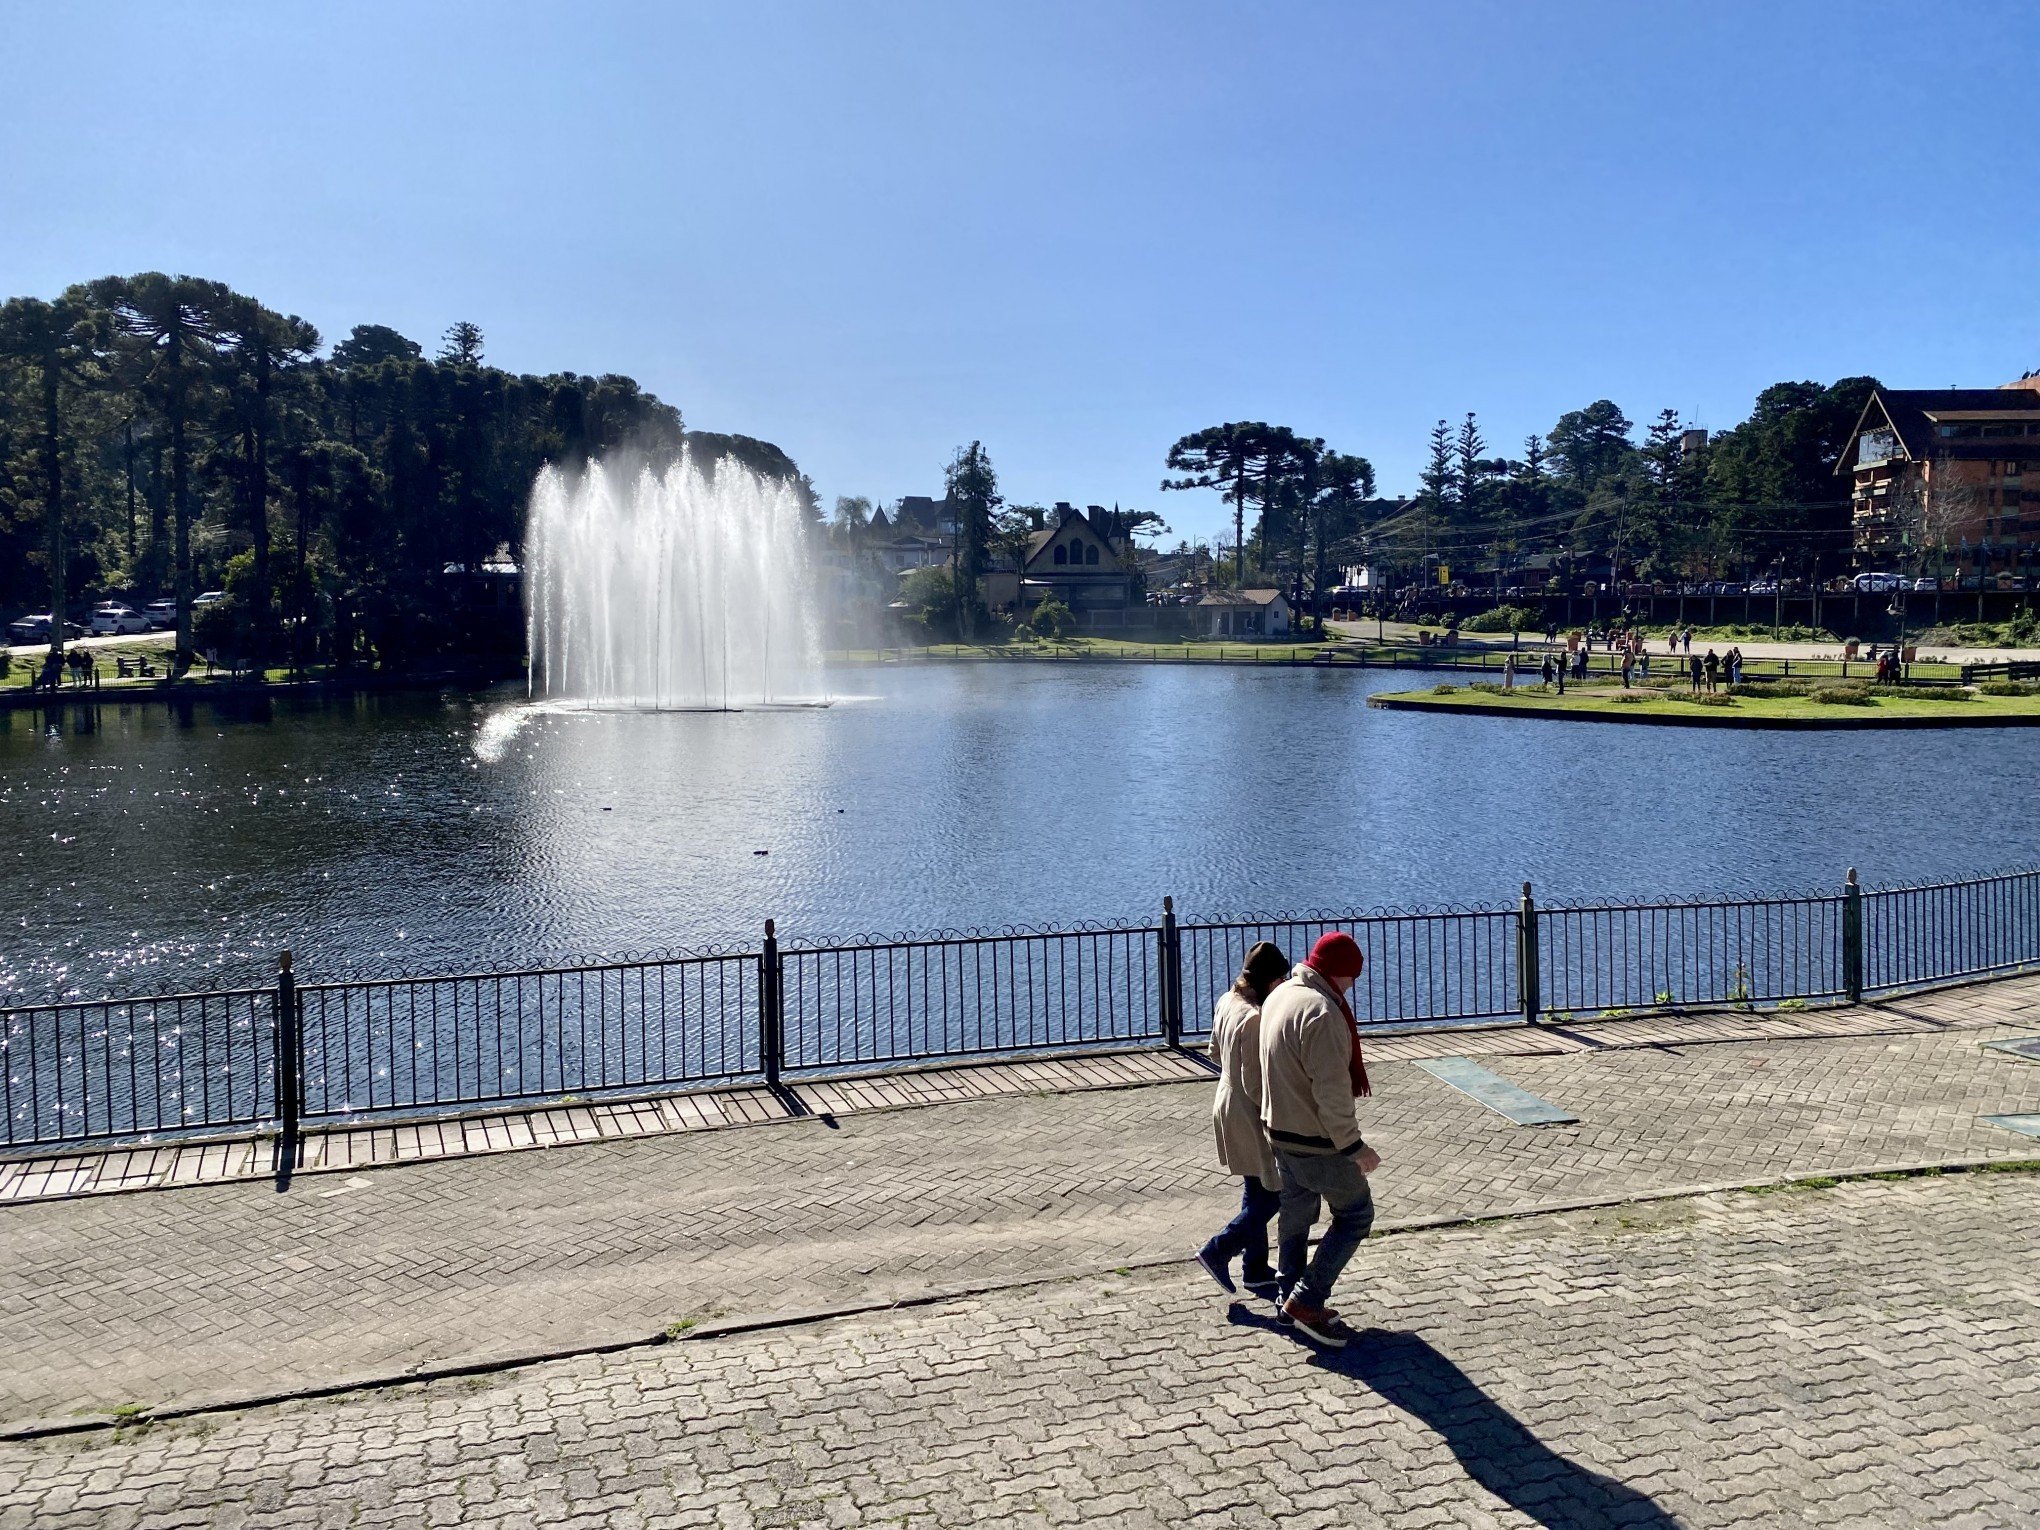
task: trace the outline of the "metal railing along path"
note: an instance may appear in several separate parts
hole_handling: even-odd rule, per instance
[[[637,1095],[919,1063],[1109,1047],[1176,1046],[1206,1033],[1210,1013],[1257,940],[1272,940],[1296,960],[1329,928],[1350,931],[1368,958],[1353,1003],[1363,1027],[1534,1024],[1642,1010],[1840,1002],[2040,966],[2040,870],[1928,885],[1862,890],[1852,871],[1838,893],[1539,907],[1528,884],[1510,906],[1180,919],[1167,898],[1159,921],[782,943],[771,920],[757,949],[694,951],[522,971],[299,983],[286,952],[273,987],[0,1008],[0,1151],[97,1141],[180,1138],[238,1127],[277,1132],[287,1152],[303,1122],[381,1121],[511,1103]]]

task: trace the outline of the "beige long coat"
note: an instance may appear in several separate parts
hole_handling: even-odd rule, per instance
[[[1262,1082],[1259,1008],[1230,990],[1220,998],[1215,1009],[1208,1054],[1221,1067],[1212,1111],[1219,1162],[1231,1174],[1256,1177],[1271,1189],[1280,1185],[1279,1168],[1261,1120]]]

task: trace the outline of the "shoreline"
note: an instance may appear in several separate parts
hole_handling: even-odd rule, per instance
[[[1575,723],[1786,731],[1842,731],[1974,728],[2010,728],[2040,726],[2040,711],[1927,714],[1877,714],[1867,709],[1836,706],[1835,717],[1767,714],[1722,707],[1680,708],[1678,703],[1644,703],[1622,710],[1555,704],[1551,705],[1392,693],[1368,697],[1368,706],[1390,711],[1427,712]]]

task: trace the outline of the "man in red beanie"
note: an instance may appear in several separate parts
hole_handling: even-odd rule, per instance
[[[1364,1143],[1355,1119],[1353,1100],[1371,1093],[1362,1060],[1357,1024],[1347,996],[1364,967],[1363,955],[1349,934],[1331,931],[1318,940],[1307,959],[1264,1001],[1261,1026],[1262,1110],[1281,1176],[1277,1271],[1285,1299],[1281,1313],[1309,1340],[1325,1347],[1340,1348],[1355,1335],[1328,1304],[1337,1277],[1371,1228],[1374,1215],[1367,1175],[1380,1165],[1379,1155]],[[1323,1201],[1331,1206],[1331,1222],[1306,1268],[1310,1233]]]

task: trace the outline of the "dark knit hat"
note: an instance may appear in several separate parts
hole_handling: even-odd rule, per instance
[[[1282,950],[1271,942],[1262,941],[1255,944],[1248,952],[1239,976],[1239,982],[1259,993],[1266,993],[1289,974],[1291,964]]]

